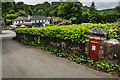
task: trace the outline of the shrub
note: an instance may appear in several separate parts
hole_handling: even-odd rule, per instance
[[[83,43],[87,42],[87,37],[86,39],[87,35],[87,32],[92,28],[97,27],[102,28],[108,33],[107,37],[108,39],[112,39],[113,38],[117,39],[120,37],[115,37],[116,35],[120,35],[118,32],[118,25],[119,27],[118,23],[115,23],[111,24],[91,24],[79,25],[73,24],[75,25],[69,25],[55,26],[51,26],[36,28],[19,28],[14,31],[19,34],[23,34],[38,35],[44,37],[49,37],[62,39],[70,41],[79,43]],[[115,31],[110,31],[113,30]]]
[[[66,26],[61,26],[59,27],[55,26],[49,27],[51,26],[46,27],[34,28],[23,28],[15,29],[15,32],[18,34],[25,34],[34,35],[38,35],[42,37],[49,37],[62,39],[66,40],[70,40],[70,41],[79,43],[83,43],[87,42],[87,37],[86,39],[87,34],[86,33],[89,29],[85,27],[80,26],[82,25],[77,26],[79,25],[70,25]]]
[[[51,24],[46,24],[46,26],[54,26]]]
[[[30,40],[32,39],[25,37],[27,36],[22,35],[24,36],[17,36],[16,39],[17,40],[22,43],[32,46],[37,46],[44,50],[49,51],[53,54],[60,57],[64,57],[77,63],[78,64],[84,64],[89,67],[92,68],[99,70],[100,70],[111,73],[115,73],[120,74],[119,71],[120,73],[120,65],[119,64],[115,64],[109,63],[105,60],[104,59],[102,60],[93,60],[85,54],[84,53],[80,53],[80,56],[77,56],[76,53],[69,54],[71,53],[69,51],[65,51],[65,50],[58,47],[53,46],[49,45],[47,45],[42,41],[41,41],[39,37],[36,41],[34,40]]]

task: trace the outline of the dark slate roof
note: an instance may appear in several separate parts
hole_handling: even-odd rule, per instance
[[[91,34],[99,36],[106,36],[106,31],[105,33],[104,29],[98,27],[94,27],[96,28],[92,28],[89,32],[88,30],[88,34]]]
[[[50,19],[44,16],[36,15],[35,16],[31,16],[30,20],[43,20]]]
[[[30,19],[27,18],[29,17],[23,17],[21,16],[15,19],[14,20],[14,21],[18,21],[31,20],[46,20],[50,18],[48,18],[43,16],[37,15],[33,16],[30,16]]]
[[[17,26],[25,25],[28,26],[34,25],[31,23],[18,23]]]
[[[19,17],[15,19],[14,20],[14,21],[21,20],[28,20],[28,17],[20,17],[22,16]]]

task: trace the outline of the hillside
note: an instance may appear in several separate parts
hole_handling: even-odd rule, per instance
[[[4,22],[3,24],[5,25],[9,25],[12,24],[11,21],[19,16],[26,16],[31,15],[31,16],[35,15],[39,15],[49,17],[54,16],[58,17],[62,17],[68,20],[70,20],[75,24],[86,23],[90,22],[95,23],[101,23],[105,22],[103,23],[110,22],[108,23],[114,22],[118,19],[119,13],[118,15],[117,11],[110,9],[99,11],[95,9],[95,7],[94,3],[90,5],[92,6],[91,7],[83,6],[82,7],[82,3],[78,2],[52,2],[51,4],[47,2],[42,3],[44,4],[30,5],[25,4],[22,2],[17,2],[19,3],[11,2],[3,2],[2,5],[2,15]]]

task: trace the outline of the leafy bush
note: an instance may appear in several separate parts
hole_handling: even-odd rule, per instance
[[[115,64],[109,63],[105,60],[93,60],[89,57],[83,53],[80,53],[80,56],[77,56],[76,53],[72,53],[71,55],[69,51],[65,51],[65,50],[58,47],[54,47],[49,45],[47,45],[42,41],[41,40],[39,36],[38,36],[37,40],[32,40],[29,38],[28,38],[24,35],[22,36],[17,36],[16,39],[17,40],[22,43],[32,46],[37,46],[44,50],[49,51],[53,54],[60,57],[64,57],[77,63],[78,64],[84,64],[89,67],[92,68],[99,70],[100,70],[111,73],[115,73],[120,74],[119,71],[120,73],[120,65],[119,64]]]
[[[63,23],[58,23],[57,26],[59,26],[63,25]]]
[[[69,25],[55,26],[51,26],[36,28],[18,28],[14,31],[18,34],[25,34],[34,35],[38,35],[42,37],[49,37],[62,39],[70,41],[79,43],[83,43],[87,42],[87,37],[86,39],[87,35],[87,32],[92,28],[97,27],[102,28],[108,33],[107,38],[110,39],[114,38],[118,39],[120,37],[115,37],[116,35],[120,35],[118,32],[118,27],[119,27],[118,23],[113,23],[109,24],[92,24],[78,25],[72,24],[74,25]],[[112,31],[113,30],[115,31]]]
[[[14,19],[18,17],[19,16],[15,13],[16,14],[7,14],[6,17],[8,19]]]
[[[51,24],[46,24],[46,26],[54,26]]]
[[[42,37],[49,37],[62,39],[67,40],[69,40],[73,42],[83,43],[87,42],[87,37],[86,39],[87,34],[86,33],[89,29],[85,27],[80,26],[82,25],[77,26],[79,25],[69,25],[67,26],[59,26],[61,27],[54,26],[50,27],[52,26],[48,27],[50,26],[46,27],[34,28],[23,28],[15,29],[15,32],[18,34],[27,34],[34,35],[38,35]]]

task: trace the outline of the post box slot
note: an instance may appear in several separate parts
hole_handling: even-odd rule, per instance
[[[98,42],[92,41],[90,42],[93,44],[98,44]]]

